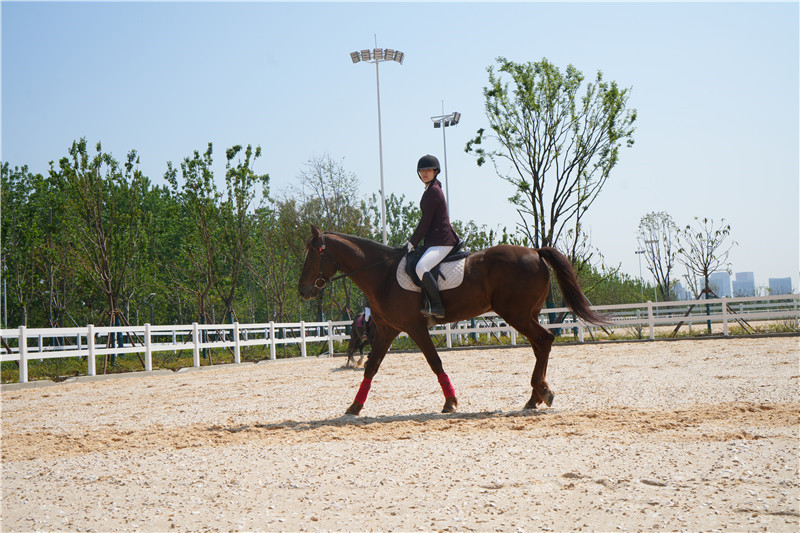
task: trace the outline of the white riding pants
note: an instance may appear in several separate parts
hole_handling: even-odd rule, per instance
[[[441,262],[453,248],[453,246],[433,246],[428,248],[419,260],[415,268],[416,273],[419,278],[422,279],[425,273],[428,272]]]

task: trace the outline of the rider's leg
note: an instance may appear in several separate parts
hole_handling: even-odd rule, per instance
[[[444,259],[453,247],[451,246],[434,246],[427,249],[418,262],[416,266],[416,272],[422,283],[422,287],[426,294],[430,304],[429,308],[425,308],[421,309],[421,313],[426,316],[431,315],[437,318],[444,318],[444,309],[439,292],[437,283],[430,271],[432,269]]]

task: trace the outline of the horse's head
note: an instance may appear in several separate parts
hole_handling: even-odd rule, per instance
[[[306,244],[306,253],[305,260],[299,282],[299,292],[301,297],[306,300],[314,298],[318,296],[320,290],[326,286],[331,277],[336,273],[337,267],[333,260],[325,253],[326,246],[324,233],[319,230],[316,226],[311,225],[311,235]]]

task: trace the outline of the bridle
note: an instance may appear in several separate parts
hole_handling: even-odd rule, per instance
[[[328,279],[324,276],[322,262],[327,246],[325,240],[325,232],[320,233],[320,241],[318,251],[320,258],[320,272],[318,277],[313,284],[318,290],[322,290],[328,283],[362,272],[371,268],[387,262],[405,253],[405,249],[401,250],[400,253],[396,254],[351,272],[345,272],[344,270],[334,258],[329,256],[330,261],[333,263],[337,270],[341,271],[342,273],[333,277]]]

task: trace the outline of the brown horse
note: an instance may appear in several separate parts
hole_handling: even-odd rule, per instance
[[[554,396],[545,379],[549,355],[555,336],[538,323],[538,316],[548,294],[550,279],[548,264],[553,269],[567,305],[577,316],[590,323],[605,324],[605,318],[591,309],[579,286],[575,273],[568,259],[554,248],[531,249],[513,245],[498,245],[467,256],[463,283],[455,288],[442,291],[441,295],[446,311],[441,323],[465,320],[493,310],[531,342],[536,361],[531,380],[532,393],[524,409],[534,409],[541,403],[551,406]],[[361,290],[371,304],[372,320],[377,325],[372,347],[365,366],[364,377],[355,399],[346,412],[355,415],[359,414],[365,402],[373,380],[391,343],[401,331],[405,331],[421,350],[432,370],[437,376],[445,397],[444,413],[456,411],[457,401],[454,390],[428,331],[427,318],[420,314],[421,298],[419,293],[403,289],[396,280],[396,270],[405,248],[392,248],[367,239],[333,232],[322,232],[312,225],[311,236],[306,245],[306,257],[299,283],[299,293],[305,299],[315,298],[338,271],[349,277]]]

